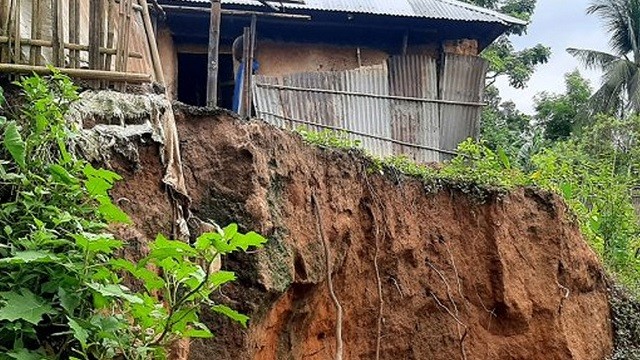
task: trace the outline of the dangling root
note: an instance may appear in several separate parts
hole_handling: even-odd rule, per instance
[[[343,309],[336,295],[333,287],[332,276],[331,255],[328,243],[324,235],[320,209],[315,193],[312,193],[312,199],[316,220],[316,228],[318,236],[322,243],[324,248],[327,273],[327,281],[330,294],[335,306],[337,314],[336,325],[336,353],[334,359],[339,360],[343,359],[342,321],[343,315]]]

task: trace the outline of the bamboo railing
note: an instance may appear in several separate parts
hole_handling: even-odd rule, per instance
[[[0,73],[23,73],[27,72],[46,73],[50,72],[49,65],[56,67],[62,72],[79,79],[93,80],[96,87],[106,87],[116,84],[134,84],[154,82],[164,85],[164,78],[148,5],[146,0],[0,0]],[[143,50],[133,48],[132,44],[133,38],[140,47],[141,42],[134,37],[142,37]],[[132,61],[138,61],[136,70],[131,68]]]

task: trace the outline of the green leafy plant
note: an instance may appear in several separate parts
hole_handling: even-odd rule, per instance
[[[331,130],[315,131],[310,130],[306,127],[298,127],[295,131],[300,134],[307,143],[314,145],[344,150],[361,148],[362,144],[360,140],[352,140],[347,132],[335,131]]]
[[[25,97],[19,112],[0,118],[2,141],[0,148],[0,359],[92,359],[164,359],[166,345],[181,337],[208,337],[212,334],[197,318],[203,305],[246,326],[248,318],[221,304],[214,303],[209,296],[212,292],[235,278],[234,273],[219,271],[210,265],[220,256],[261,246],[267,241],[256,233],[242,234],[232,225],[216,233],[200,235],[194,246],[160,236],[150,245],[151,251],[141,262],[133,263],[117,256],[125,245],[107,232],[108,224],[113,222],[130,223],[129,217],[110,201],[109,191],[121,177],[110,171],[96,168],[75,156],[66,146],[77,132],[63,118],[71,103],[77,99],[77,89],[67,77],[55,73],[50,77],[31,76],[17,83]],[[125,277],[142,287],[139,292],[126,286]]]

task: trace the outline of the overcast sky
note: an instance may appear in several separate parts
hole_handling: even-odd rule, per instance
[[[591,80],[593,88],[599,84],[599,73],[592,71],[587,71],[570,55],[566,52],[566,48],[571,47],[608,51],[607,35],[599,19],[593,15],[587,15],[585,10],[592,0],[538,0],[538,6],[527,35],[512,38],[516,49],[533,46],[538,43],[550,46],[553,53],[549,63],[540,66],[525,90],[517,90],[509,87],[506,80],[502,79],[497,83],[500,89],[503,100],[513,100],[521,111],[532,113],[533,99],[536,94],[543,91],[558,92],[564,92],[564,74],[578,68],[582,74]]]

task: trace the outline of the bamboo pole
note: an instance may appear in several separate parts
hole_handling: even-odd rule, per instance
[[[209,35],[208,58],[207,99],[207,107],[216,107],[217,103],[217,92],[218,80],[219,64],[218,64],[220,32],[221,14],[221,4],[220,0],[211,0],[211,10]]]
[[[251,117],[253,85],[253,69],[256,33],[256,22],[257,24],[256,16],[253,16],[252,19],[248,34],[244,39],[245,44],[249,43],[245,55],[244,91],[243,112],[244,117]]]
[[[122,66],[124,53],[122,47],[124,43],[124,35],[123,33],[125,21],[125,16],[124,12],[125,6],[124,1],[121,0],[119,3],[118,24],[118,37],[116,47],[116,52],[115,71],[122,71]]]
[[[26,45],[30,45],[42,47],[52,47],[52,41],[44,40],[40,39],[36,40],[28,39],[22,39],[22,43]],[[63,48],[75,51],[89,51],[89,46],[85,45],[65,43]],[[101,47],[99,51],[103,54],[111,55],[115,55],[117,50],[114,48],[109,48]],[[129,57],[139,59],[143,59],[143,55],[138,52],[130,52]],[[0,36],[0,44],[9,43],[9,38],[5,36]]]
[[[133,5],[133,0],[126,0],[125,13],[125,27],[123,33],[124,37],[123,52],[123,71],[127,73],[128,63],[129,48],[130,38],[131,20],[131,16]]]
[[[21,40],[21,0],[16,0],[14,27],[14,35],[15,45],[14,49],[15,51],[14,58],[16,63],[22,63],[22,54],[21,49],[22,51]]]
[[[248,60],[250,51],[250,27],[245,27],[243,34],[243,74],[242,78],[243,80],[241,92],[241,105],[239,109],[239,115],[244,118],[249,116],[247,109],[247,103],[246,101],[248,96],[247,93],[249,90],[247,85],[248,83],[247,79],[250,72],[251,67]]]
[[[105,45],[106,36],[105,29],[105,0],[98,0],[98,20],[96,25],[99,27],[98,34],[98,38],[99,44],[97,54],[98,52],[98,61],[97,65],[99,70],[103,70],[106,59],[106,56],[100,53],[99,49]]]
[[[69,0],[70,2],[74,2],[75,11],[73,15],[74,17],[74,23],[76,27],[76,44],[80,44],[81,40],[80,35],[82,32],[82,24],[80,20],[80,14],[81,10],[80,5],[80,0]],[[81,68],[81,54],[80,50],[75,50],[75,54],[77,66]],[[88,45],[87,48],[88,51]]]
[[[100,18],[100,14],[99,9],[101,5],[101,0],[90,0],[90,7],[89,14],[90,12],[89,33],[89,68],[95,70],[99,70],[100,68],[99,61],[100,63],[100,54],[99,50],[100,46],[100,24],[99,22]]]
[[[32,0],[32,4],[31,35],[31,39],[37,40],[41,38],[40,29],[40,0]],[[40,57],[40,47],[31,45],[29,58],[31,65],[39,65]]]
[[[7,16],[6,17],[3,30],[4,30],[3,35],[9,38],[11,31],[13,4],[13,0],[2,0],[4,5],[6,5]],[[1,62],[10,62],[11,56],[11,50],[10,52],[11,44],[7,41],[7,45],[2,47],[0,54],[0,58]]]
[[[53,59],[53,64],[58,67],[64,67],[64,38],[62,22],[63,22],[62,7],[61,0],[52,0],[52,9],[51,13],[52,19],[52,37]]]
[[[146,33],[152,58],[152,60],[156,82],[157,82],[164,87],[165,83],[161,60],[158,49],[155,35],[148,8],[148,4],[146,0],[139,0],[142,7],[142,14],[145,33]]]
[[[106,48],[113,48],[114,44],[115,32],[115,18],[114,20],[115,12],[115,0],[109,0],[108,6],[107,21],[108,32]],[[113,54],[107,53],[106,54],[104,68],[106,70],[111,70],[112,66],[111,68]]]
[[[76,7],[77,3],[73,0],[69,0],[69,17],[68,21],[69,25],[69,43],[74,44],[78,43],[77,37],[78,31],[77,25],[75,22],[75,15]],[[69,52],[70,62],[70,68],[77,68],[79,65],[79,60],[77,52],[73,50]]]
[[[104,80],[135,83],[146,83],[151,82],[151,77],[149,74],[135,73],[127,73],[101,70],[81,69],[60,68],[56,70],[73,78],[96,80]],[[16,64],[0,64],[0,73],[35,73],[47,75],[53,73],[49,67],[41,66],[36,66]]]

